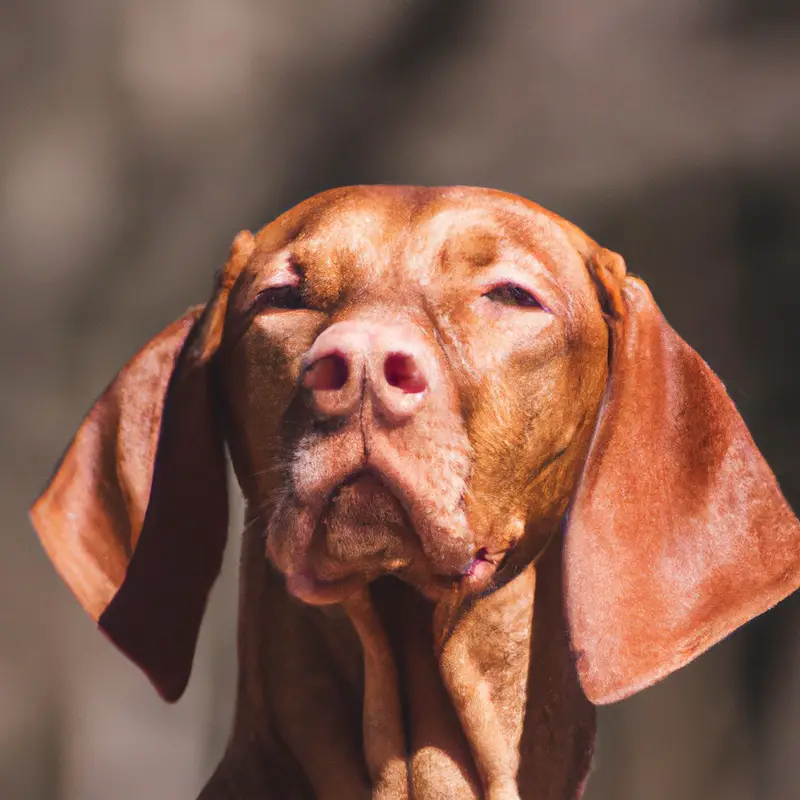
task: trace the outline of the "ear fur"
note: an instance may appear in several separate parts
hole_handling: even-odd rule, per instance
[[[613,702],[644,688],[693,660],[708,648],[797,589],[800,584],[800,526],[718,377],[666,322],[643,281],[626,275],[621,257],[601,249],[593,260],[593,274],[603,293],[611,335],[611,365],[606,394],[584,470],[568,514],[565,544],[565,596],[573,649],[584,691],[595,704]]]
[[[211,365],[220,340],[228,292],[253,248],[252,236],[245,231],[237,237],[212,299],[205,308],[191,310],[148,343],[121,371],[97,401],[79,429],[47,488],[31,508],[31,519],[45,549],[62,577],[103,632],[147,674],[164,700],[178,700],[188,681],[199,629],[210,589],[219,571],[227,533],[227,498],[224,444],[217,415]]]

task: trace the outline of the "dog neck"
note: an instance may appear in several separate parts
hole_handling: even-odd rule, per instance
[[[560,542],[499,590],[474,600],[447,637],[451,610],[444,601],[435,606],[399,580],[376,581],[369,593],[343,606],[311,608],[288,596],[281,578],[263,557],[263,540],[256,532],[246,532],[243,544],[238,696],[235,726],[225,758],[202,797],[206,800],[229,797],[227,786],[261,785],[264,796],[342,798],[525,798],[549,800],[578,797],[591,759],[595,725],[594,710],[580,690],[567,642],[562,607]]]

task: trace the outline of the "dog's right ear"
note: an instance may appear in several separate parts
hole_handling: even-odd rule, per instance
[[[146,673],[164,699],[175,702],[182,694],[188,681],[201,622],[210,589],[219,572],[227,534],[228,510],[224,445],[209,368],[220,341],[229,291],[253,250],[253,235],[245,231],[238,235],[208,305],[191,310],[155,337],[124,367],[90,410],[47,487],[31,509],[31,519],[49,556],[77,599],[112,641]]]

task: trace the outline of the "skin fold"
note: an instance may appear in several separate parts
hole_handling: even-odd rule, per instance
[[[174,702],[186,686],[205,602],[219,567],[227,529],[226,448],[246,504],[239,610],[239,684],[234,726],[225,756],[200,797],[204,800],[243,798],[469,798],[551,800],[580,797],[592,759],[596,703],[622,699],[681,666],[800,585],[800,527],[719,380],[666,323],[643,282],[628,275],[624,262],[565,220],[520,197],[476,188],[350,187],[313,196],[253,235],[239,233],[209,302],[167,328],[128,363],[88,415],[31,516],[50,558],[102,631],[145,671],[164,698]]]

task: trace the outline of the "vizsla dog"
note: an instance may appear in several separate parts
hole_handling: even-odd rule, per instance
[[[219,568],[227,533],[226,445],[246,503],[239,628],[239,686],[234,728],[225,757],[201,795],[203,800],[323,798],[469,798],[557,800],[580,797],[593,752],[595,705],[620,700],[678,669],[800,586],[800,526],[718,378],[666,323],[643,282],[626,274],[625,263],[564,220],[519,197],[477,188],[354,187],[326,192],[295,207],[255,235],[239,233],[210,300],[166,328],[127,364],[92,408],[31,515],[46,551],[69,586],[106,635],[143,669],[165,700],[176,701],[186,687],[204,607]]]

